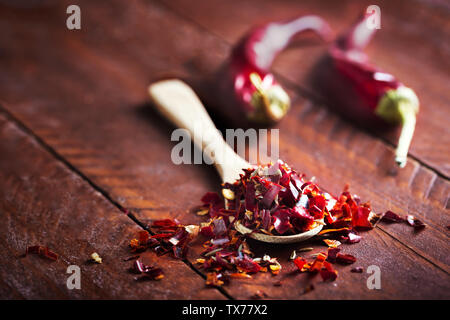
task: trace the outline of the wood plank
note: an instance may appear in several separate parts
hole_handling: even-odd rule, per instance
[[[411,147],[410,154],[448,178],[450,174],[449,157],[450,132],[444,120],[450,118],[450,93],[447,87],[450,64],[445,57],[449,55],[449,49],[441,42],[450,37],[449,12],[448,7],[433,4],[426,1],[414,1],[412,6],[411,1],[378,1],[377,5],[381,8],[382,27],[374,38],[367,51],[370,57],[383,69],[395,75],[402,81],[416,91],[421,101],[421,111],[419,115],[415,136]],[[373,3],[369,1],[269,1],[217,1],[196,1],[195,5],[186,0],[162,1],[176,12],[222,38],[230,44],[234,43],[253,25],[270,21],[287,19],[297,15],[308,13],[318,14],[328,21],[337,34],[348,28],[367,7]],[[281,54],[274,64],[274,70],[291,82],[299,85],[304,93],[320,95],[309,83],[308,76],[315,64],[324,52],[326,46],[303,46],[299,44]],[[375,133],[396,145],[398,132]],[[414,47],[414,54],[410,53]]]
[[[201,166],[176,166],[169,160],[172,144],[168,143],[172,129],[146,105],[146,84],[162,70],[161,64],[168,64],[171,70],[182,74],[192,72],[192,61],[197,56],[210,56],[211,65],[219,64],[227,49],[220,40],[182,20],[163,7],[151,2],[134,2],[126,8],[118,2],[106,9],[106,5],[87,3],[81,7],[89,9],[84,17],[87,26],[96,26],[96,31],[65,35],[64,29],[56,28],[55,9],[46,21],[48,33],[54,42],[46,43],[49,52],[44,56],[33,50],[35,44],[50,38],[48,34],[34,35],[29,40],[27,50],[22,47],[9,48],[2,44],[9,58],[1,78],[0,94],[6,107],[35,132],[41,132],[43,138],[51,147],[70,161],[84,159],[77,167],[123,206],[135,208],[141,218],[178,217],[189,223],[198,223],[201,219],[187,211],[198,204],[198,200],[205,191],[217,189],[219,181],[212,168]],[[351,274],[343,276],[339,291],[330,293],[326,286],[321,286],[311,297],[404,297],[444,297],[448,291],[447,274],[441,270],[446,266],[441,253],[434,249],[427,253],[438,264],[438,269],[400,244],[398,251],[395,241],[380,230],[365,236],[364,242],[347,250],[358,250],[360,262],[365,266],[378,262],[390,283],[381,294],[365,289],[365,282]],[[326,188],[336,193],[348,180],[366,200],[385,185],[377,182],[378,175],[373,178],[371,190],[366,190],[366,181],[361,181],[358,175],[374,169],[371,162],[330,142],[307,125],[299,126],[287,119],[279,125],[283,135],[281,155],[297,168],[311,175],[316,175]],[[339,122],[325,117],[313,106],[310,113],[301,113],[308,101],[298,100],[293,109],[298,117],[307,116],[314,124]],[[263,274],[241,291],[238,282],[228,289],[233,296],[247,298],[268,281]],[[301,290],[305,280],[301,276],[289,286],[274,290],[273,297],[298,298],[297,288]],[[14,25],[16,33],[28,35],[27,28],[38,21],[38,17],[30,17],[30,25],[19,25],[15,12],[10,12],[0,21]],[[157,50],[150,44],[159,43],[158,32],[165,30],[163,44],[173,54],[167,58],[167,51]],[[278,249],[286,269],[293,268],[286,260],[291,248]],[[412,207],[418,201],[406,190],[401,190],[401,195]],[[190,36],[193,42],[180,44],[165,39],[175,39],[181,34],[185,37]],[[343,139],[349,136],[346,124],[329,130],[339,132]],[[116,49],[128,39],[129,35],[134,35],[125,54]],[[112,20],[121,26],[119,34],[108,34]],[[385,198],[380,195],[373,205],[386,208]],[[371,142],[377,141],[372,137],[359,134],[355,137]],[[385,243],[389,248],[381,256],[377,251]],[[434,192],[441,201],[446,188],[445,180],[443,191]],[[392,152],[381,142],[378,148],[384,152]],[[415,290],[415,285],[424,285],[424,290]],[[327,150],[330,146],[333,150],[329,160]],[[396,287],[400,280],[409,284]],[[343,167],[348,167],[339,175],[335,174]],[[433,232],[420,234],[432,238]],[[198,43],[202,43],[201,48],[191,49]],[[324,143],[318,150],[317,139]],[[442,247],[438,232],[437,246]],[[148,35],[153,35],[152,41],[145,40]],[[266,248],[255,246],[260,253]],[[13,37],[10,32],[2,40]],[[412,267],[415,273],[405,272]],[[95,159],[96,168],[89,159]],[[353,286],[359,287],[356,295]],[[430,283],[436,290],[428,289]],[[350,164],[353,169],[348,177]],[[26,90],[27,96],[20,95]]]
[[[165,257],[158,257],[153,253],[144,253],[142,257],[146,263],[161,266],[165,272],[165,279],[160,281],[138,282],[134,280],[135,276],[127,271],[133,263],[122,260],[130,255],[127,244],[140,228],[87,183],[57,160],[13,123],[0,114],[0,165],[0,211],[2,222],[0,229],[0,275],[1,281],[0,298],[5,299],[25,298],[30,299],[184,299],[221,299],[225,297],[214,289],[205,288],[202,278],[183,262]],[[52,262],[33,255],[22,256],[29,245],[44,245],[59,254],[59,260]],[[69,276],[66,272],[69,265],[78,265],[81,269],[81,289],[69,290],[65,284]],[[90,254],[97,251],[103,259],[102,265],[89,263]]]

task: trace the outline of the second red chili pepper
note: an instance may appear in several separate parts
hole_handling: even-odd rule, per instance
[[[335,107],[339,112],[355,121],[360,126],[377,126],[385,124],[401,125],[402,128],[395,154],[395,159],[398,165],[403,168],[406,164],[408,151],[414,132],[416,121],[416,116],[419,110],[419,101],[413,90],[405,86],[392,75],[382,71],[369,63],[368,56],[362,51],[370,41],[376,30],[368,27],[368,20],[371,15],[367,15],[357,23],[344,35],[338,38],[330,48],[326,59],[316,71],[314,76],[315,80],[315,85],[329,101],[329,105]]]

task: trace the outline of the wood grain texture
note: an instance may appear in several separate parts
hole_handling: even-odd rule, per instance
[[[160,266],[164,269],[165,277],[162,281],[137,282],[134,275],[128,272],[134,261],[122,261],[131,255],[127,247],[129,241],[141,229],[86,182],[67,168],[39,145],[37,141],[31,138],[0,113],[0,151],[4,156],[0,158],[0,212],[2,219],[0,234],[0,276],[2,283],[0,294],[1,299],[25,298],[30,299],[170,299],[220,299],[224,297],[217,290],[205,288],[201,277],[181,261],[164,256],[159,258],[153,253],[144,253],[141,257],[145,263]],[[59,255],[59,259],[53,262],[34,255],[23,256],[27,247],[34,245],[47,246]],[[78,265],[81,269],[81,289],[68,290],[66,283],[69,276],[66,272],[69,265]],[[94,252],[98,252],[103,260],[102,265],[89,263],[90,255]]]
[[[83,11],[83,29],[74,33],[65,29],[63,15],[68,2],[63,2],[28,11],[8,8],[0,9],[0,51],[1,55],[0,92],[1,105],[57,153],[119,204],[133,210],[143,222],[160,217],[176,217],[187,223],[198,223],[204,219],[191,213],[205,191],[217,189],[220,181],[212,167],[196,165],[175,166],[171,161],[170,154],[173,144],[169,143],[173,128],[157,115],[148,103],[146,87],[151,81],[168,74],[187,77],[202,77],[219,66],[229,51],[229,41],[217,30],[231,30],[235,37],[255,20],[221,21],[222,27],[206,24],[200,27],[165,5],[155,1],[112,1],[107,4],[89,1],[79,1]],[[361,244],[345,247],[345,251],[356,255],[360,266],[379,265],[382,271],[382,290],[368,290],[366,284],[367,274],[353,274],[346,268],[339,268],[340,276],[335,285],[317,283],[319,279],[291,273],[293,266],[287,259],[294,246],[270,247],[251,242],[257,253],[279,256],[284,268],[285,284],[280,287],[271,285],[279,278],[261,274],[252,281],[235,281],[225,289],[232,297],[248,298],[261,288],[272,298],[318,298],[341,299],[366,298],[448,298],[448,210],[448,180],[436,173],[440,165],[430,164],[431,169],[412,159],[404,170],[394,171],[388,162],[394,150],[380,139],[351,126],[324,108],[293,92],[294,103],[290,116],[280,123],[280,155],[297,169],[317,178],[327,190],[337,194],[347,181],[364,200],[371,200],[377,211],[392,209],[402,214],[409,212],[422,218],[429,226],[424,232],[415,235],[407,225],[386,225],[365,235]],[[298,91],[296,78],[283,73],[282,56],[277,62],[276,69],[289,89]],[[189,284],[215,299],[216,290],[203,291],[203,279],[197,275],[197,281]],[[206,4],[198,4],[193,9],[185,8],[185,14],[208,11]],[[230,10],[227,3],[209,9],[210,15],[219,19],[217,10]],[[303,296],[302,290],[311,281],[317,284],[315,290]],[[190,262],[201,249],[198,243],[191,249]],[[242,11],[251,16],[251,3],[244,5]],[[286,14],[280,9],[272,9],[271,15]],[[313,243],[316,252],[325,249],[321,244]],[[172,294],[176,283],[166,291]]]

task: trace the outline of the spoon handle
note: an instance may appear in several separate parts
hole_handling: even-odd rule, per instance
[[[206,164],[214,164],[219,174],[224,182],[233,182],[238,178],[243,168],[248,168],[252,166],[249,163],[237,155],[231,147],[226,143],[221,134],[215,126],[200,100],[191,88],[181,80],[173,79],[156,82],[150,85],[148,89],[151,98],[154,104],[160,113],[177,127],[186,130],[198,148],[207,154]]]

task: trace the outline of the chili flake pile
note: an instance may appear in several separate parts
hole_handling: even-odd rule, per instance
[[[132,252],[139,252],[151,248],[159,255],[170,253],[176,258],[185,259],[189,243],[200,234],[206,240],[203,244],[204,250],[195,263],[206,272],[206,286],[221,286],[233,278],[250,278],[258,272],[270,272],[276,276],[281,270],[281,266],[277,259],[269,256],[255,257],[246,241],[246,236],[239,233],[234,227],[237,221],[254,232],[280,236],[301,233],[312,229],[322,224],[323,228],[318,235],[328,247],[328,251],[317,254],[314,261],[309,261],[292,253],[291,259],[300,272],[319,273],[324,281],[334,281],[337,277],[337,272],[331,264],[337,263],[347,265],[355,262],[356,258],[351,255],[340,253],[340,243],[358,243],[361,239],[358,231],[372,229],[378,221],[401,222],[405,221],[418,228],[423,228],[421,222],[410,217],[404,219],[389,211],[382,215],[373,213],[369,203],[362,203],[358,197],[349,193],[347,186],[338,198],[322,190],[314,182],[305,180],[305,176],[297,173],[281,160],[274,164],[244,170],[239,179],[233,183],[223,183],[221,195],[210,191],[201,198],[203,204],[196,213],[209,219],[199,226],[181,224],[178,220],[166,219],[153,221],[151,227],[158,232],[152,235],[145,231],[141,231],[136,239],[131,240],[130,245]],[[158,268],[144,266],[137,260],[134,267],[141,273],[147,273],[154,279],[162,279],[163,272]]]

